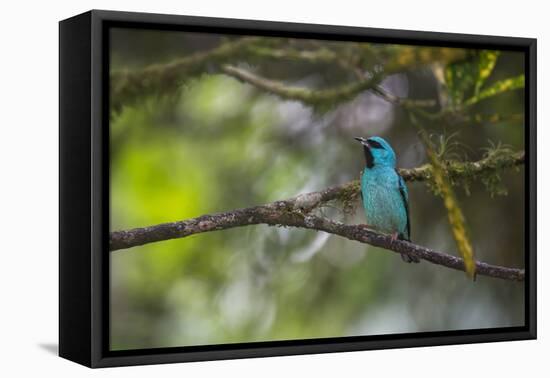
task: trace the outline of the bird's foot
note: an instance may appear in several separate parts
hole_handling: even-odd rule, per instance
[[[408,263],[419,263],[421,259],[416,256],[409,254],[401,253],[401,256],[402,260]]]
[[[366,230],[372,231],[374,228],[371,226],[367,224],[358,224],[358,226]]]
[[[420,261],[420,259],[418,257],[411,254],[401,253],[401,256],[402,260],[408,263],[419,263]],[[392,244],[397,240],[399,239],[399,233],[395,232],[391,234],[391,242]]]

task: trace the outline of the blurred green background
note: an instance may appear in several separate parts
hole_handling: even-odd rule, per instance
[[[524,325],[524,284],[480,276],[473,282],[462,272],[427,263],[405,264],[397,254],[324,233],[298,229],[269,227],[261,225],[214,232],[112,252],[110,256],[111,342],[112,350],[413,332],[517,326]],[[319,108],[281,99],[219,72],[215,66],[206,65],[201,72],[177,83],[177,91],[145,93],[139,101],[129,102],[112,112],[110,124],[111,180],[111,231],[129,229],[265,203],[357,179],[364,164],[362,149],[352,137],[379,135],[389,140],[398,155],[398,167],[413,168],[426,162],[425,150],[410,119],[402,110],[367,90],[335,106]],[[524,167],[498,172],[505,195],[490,191],[478,180],[456,189],[467,223],[477,259],[496,265],[524,267]],[[450,138],[449,157],[476,161],[483,156],[483,148],[500,143],[518,151],[524,148],[523,90],[514,90],[469,107],[466,117],[498,114],[503,120],[493,121],[444,122],[427,126],[435,141]],[[211,49],[229,40],[222,35],[130,29],[111,29],[111,71],[132,71]],[[424,183],[409,183],[412,241],[418,244],[456,255],[456,248],[442,202]],[[325,64],[243,56],[236,62],[263,75],[296,86],[323,89],[347,78],[337,66]],[[436,63],[387,76],[380,85],[396,96],[415,99],[436,98],[439,107],[443,101],[441,83],[437,80]],[[524,73],[523,54],[502,51],[487,83]],[[350,223],[365,223],[360,205],[354,214],[344,214],[337,202],[321,210],[325,216]],[[321,44],[331,51],[345,51],[351,43],[289,40],[284,45]],[[400,46],[378,46],[398,51]]]

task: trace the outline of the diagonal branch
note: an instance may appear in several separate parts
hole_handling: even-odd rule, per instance
[[[275,226],[296,227],[325,232],[396,252],[414,256],[432,263],[461,271],[465,270],[463,259],[404,241],[392,241],[391,236],[380,234],[368,229],[363,225],[348,225],[325,218],[306,214],[299,210],[289,206],[289,201],[278,201],[269,204],[212,215],[206,215],[184,221],[169,223],[126,231],[111,232],[111,251],[115,250],[165,240],[184,237],[195,234],[251,225],[264,224]],[[476,261],[476,271],[478,275],[482,275],[509,280],[523,281],[525,274],[524,269],[502,267]]]
[[[456,257],[403,241],[392,241],[390,237],[368,229],[363,225],[348,225],[310,214],[312,210],[332,200],[351,201],[358,197],[359,187],[358,181],[352,181],[345,184],[310,193],[302,194],[292,198],[254,207],[234,210],[223,213],[202,216],[187,220],[128,230],[112,232],[110,236],[110,250],[113,251],[176,238],[181,238],[195,234],[251,225],[265,224],[273,226],[282,226],[295,227],[327,232],[364,243],[388,249],[395,252],[414,255],[429,262],[464,271],[464,261]],[[447,161],[444,165],[447,174],[455,179],[478,175],[490,170],[513,167],[524,163],[524,151],[513,153],[490,156],[475,162],[465,162]],[[476,274],[520,281],[524,279],[524,270],[495,266],[476,261]],[[400,170],[401,175],[408,181],[422,181],[430,179],[433,170],[429,164],[418,168]]]
[[[368,77],[361,68],[342,58],[335,52],[325,48],[313,52],[304,51],[264,49],[252,48],[251,52],[274,58],[282,58],[312,62],[332,62],[347,70],[351,70],[357,74],[357,81],[343,84],[327,89],[313,89],[301,87],[289,86],[282,82],[266,78],[234,65],[226,64],[221,66],[222,72],[241,81],[252,85],[262,90],[275,95],[285,100],[296,100],[308,105],[326,104],[333,105],[351,99],[365,90],[374,90],[376,94],[383,90],[378,85],[385,76],[414,69],[426,64],[436,61],[452,62],[467,58],[465,51],[460,49],[436,48],[419,48],[402,47],[398,58],[391,59],[379,71],[375,70]],[[433,101],[403,100],[398,101],[401,105],[426,107],[435,105]],[[391,94],[385,93],[388,98]]]
[[[286,100],[296,100],[309,105],[313,105],[321,103],[330,103],[336,101],[343,101],[353,97],[364,90],[373,88],[380,82],[381,76],[376,76],[352,83],[329,89],[310,89],[302,87],[288,86],[282,82],[265,78],[257,75],[247,70],[230,65],[223,65],[221,68],[222,72],[241,81],[252,85],[267,92],[278,96]]]
[[[110,75],[111,95],[111,107],[118,110],[124,104],[130,103],[147,93],[162,93],[167,94],[172,92],[180,86],[185,78],[203,73],[208,71],[208,67],[214,64],[220,64],[232,59],[237,59],[248,56],[248,49],[255,44],[263,40],[257,37],[244,37],[220,44],[217,48],[209,50],[197,52],[165,64],[155,64],[140,70],[129,71],[125,70],[112,71]]]
[[[197,52],[164,64],[156,64],[137,70],[118,70],[110,72],[111,98],[111,109],[117,111],[125,105],[131,104],[146,94],[169,94],[175,92],[188,79],[207,73],[223,72],[243,81],[262,84],[256,80],[245,80],[250,77],[241,69],[225,65],[230,63],[235,64],[242,62],[261,62],[269,59],[298,61],[308,64],[333,63],[347,70],[353,64],[330,47],[321,45],[317,50],[298,50],[290,48],[281,48],[289,41],[284,39],[255,37],[248,36],[225,42],[210,50]],[[338,102],[349,99],[363,90],[372,88],[381,78],[381,76],[414,69],[437,61],[449,63],[466,59],[468,55],[465,49],[404,46],[396,46],[390,45],[381,60],[381,72],[376,74],[377,78],[363,79],[358,82],[345,83],[330,89],[324,90],[293,88],[289,90],[278,90],[282,83],[263,78],[257,78],[270,85],[258,85],[259,89],[264,89],[281,97],[301,101],[308,104]],[[355,54],[361,61],[374,53],[370,45],[356,46]]]

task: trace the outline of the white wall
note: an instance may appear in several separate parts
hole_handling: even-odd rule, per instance
[[[56,357],[51,351],[57,342],[57,147],[57,82],[58,30],[57,21],[92,8],[331,24],[533,37],[539,38],[538,76],[539,132],[539,232],[543,237],[547,219],[541,213],[550,211],[548,198],[541,195],[550,191],[549,178],[541,173],[550,162],[550,156],[541,148],[548,144],[548,117],[544,104],[548,102],[549,74],[548,42],[550,38],[549,15],[542,1],[487,2],[466,0],[444,1],[330,1],[301,2],[294,0],[259,1],[249,2],[242,0],[218,1],[125,1],[85,0],[68,3],[16,1],[3,3],[0,39],[0,93],[2,97],[0,111],[0,236],[0,281],[0,375],[7,377],[28,376],[35,374],[78,377],[85,376],[128,376],[137,377],[155,375],[182,377],[201,375],[238,377],[325,376],[357,375],[362,376],[453,377],[480,376],[518,377],[537,371],[549,372],[550,329],[546,320],[549,314],[547,297],[549,288],[548,242],[539,237],[539,341],[533,341],[363,352],[126,368],[92,371]]]

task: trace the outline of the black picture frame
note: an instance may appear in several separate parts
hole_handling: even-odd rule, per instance
[[[59,88],[60,165],[59,286],[59,356],[90,367],[99,367],[255,357],[395,348],[532,339],[536,336],[536,39],[364,28],[168,15],[93,10],[59,22]],[[109,234],[109,166],[108,111],[109,103],[108,68],[108,29],[113,26],[271,36],[285,36],[328,39],[513,50],[525,53],[526,94],[525,98],[526,146],[525,181],[526,189],[525,326],[518,327],[354,337],[182,347],[120,351],[109,351],[109,284],[108,280]]]

